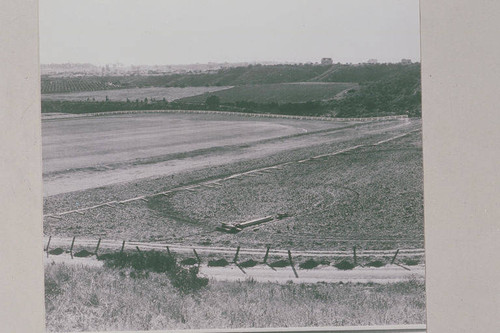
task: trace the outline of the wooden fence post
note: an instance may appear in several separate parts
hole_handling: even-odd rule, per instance
[[[235,256],[233,260],[234,263],[237,263],[239,253],[240,249],[240,246],[238,246],[236,252]]]
[[[294,266],[292,259],[291,251],[289,249],[288,251],[288,255],[290,263],[291,266],[293,271],[296,278],[298,278],[298,275]]]
[[[356,246],[354,246],[353,249],[353,255],[354,265],[357,266],[357,259],[356,250]]]
[[[391,264],[393,264],[399,252],[399,249],[397,249],[397,250],[391,261]]]
[[[270,246],[267,246],[267,249],[265,254],[263,263],[266,264],[267,264],[268,255],[269,255]]]
[[[51,236],[49,236],[49,239],[46,247],[47,257],[48,259],[49,255],[49,248],[51,240]]]
[[[198,254],[197,255],[197,251],[193,248],[193,251],[198,261],[198,265],[202,264],[201,263],[201,260]]]
[[[70,253],[72,260],[73,258],[73,249],[75,238],[77,236],[74,236],[72,240],[71,246],[70,249]]]
[[[99,239],[94,253],[96,257],[97,259],[98,257],[98,250],[100,245],[101,239],[100,237]]]

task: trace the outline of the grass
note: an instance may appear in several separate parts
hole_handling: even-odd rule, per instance
[[[151,330],[160,329],[232,328],[255,327],[298,327],[309,326],[419,324],[425,322],[425,290],[423,282],[413,280],[385,285],[363,284],[289,284],[257,283],[253,281],[221,283],[212,281],[206,286],[194,292],[184,293],[173,286],[166,274],[158,273],[131,277],[127,269],[82,267],[61,265],[47,265],[45,270],[46,318],[48,331]]]
[[[358,84],[348,83],[326,83],[322,84],[314,83],[280,83],[278,84],[272,84],[250,85],[238,86],[225,90],[218,91],[180,99],[179,102],[192,103],[204,103],[207,97],[214,95],[219,97],[221,103],[233,103],[241,101],[260,103],[295,103],[311,101],[324,100],[333,99],[339,93],[350,88],[356,88]]]
[[[228,265],[229,265],[229,263],[226,259],[222,258],[223,259],[213,260],[209,261],[208,264],[209,267],[224,267]]]

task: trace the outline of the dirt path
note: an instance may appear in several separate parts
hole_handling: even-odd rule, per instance
[[[253,267],[242,270],[235,266],[231,266],[223,268],[201,266],[200,271],[201,275],[220,281],[243,281],[247,279],[252,279],[259,282],[269,282],[286,283],[290,282],[299,283],[316,283],[320,282],[335,283],[370,283],[390,283],[402,281],[413,278],[420,279],[424,279],[425,275],[425,268],[422,266],[416,266],[409,271],[395,265],[391,265],[383,268],[367,268],[357,267],[352,270],[341,270],[331,267],[322,267],[310,270],[296,269],[298,277],[295,276],[292,267],[272,269],[266,266]]]

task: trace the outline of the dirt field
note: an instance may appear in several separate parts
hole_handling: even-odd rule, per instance
[[[87,99],[91,100],[102,101],[106,100],[106,96],[110,101],[126,101],[127,97],[131,101],[138,99],[142,101],[146,98],[151,99],[162,100],[164,97],[168,102],[178,99],[203,94],[209,92],[213,92],[227,89],[232,87],[187,87],[183,88],[173,87],[164,88],[158,87],[152,87],[148,88],[134,88],[111,90],[103,90],[79,92],[68,93],[46,94],[42,94],[42,100],[61,101],[86,101]]]
[[[319,249],[347,249],[355,245],[366,248],[393,249],[398,247],[421,248],[423,244],[422,167],[420,120],[401,120],[371,123],[333,123],[329,122],[180,114],[130,115],[47,120],[43,122],[45,214],[53,214],[94,205],[172,190],[168,195],[154,196],[120,205],[103,206],[80,213],[68,214],[58,218],[45,217],[44,230],[46,235],[94,237],[143,241],[161,241],[175,244],[262,247],[270,243],[273,247],[308,250]],[[221,222],[240,222],[278,213],[288,213],[287,218],[247,229],[235,235],[214,231]],[[234,175],[274,165],[279,168],[230,177]],[[202,185],[189,190],[184,187]],[[217,185],[205,184],[216,181]]]
[[[94,117],[75,117],[71,119],[58,119],[44,121],[42,126],[43,138],[43,155],[44,189],[45,196],[92,188],[154,176],[168,175],[230,162],[267,155],[291,148],[284,145],[282,138],[328,129],[334,129],[347,126],[328,122],[265,119],[212,115],[168,114],[133,114],[129,115]],[[309,145],[312,140],[308,138],[292,145]]]

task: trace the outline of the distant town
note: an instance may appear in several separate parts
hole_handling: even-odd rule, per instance
[[[304,63],[288,62],[275,62],[271,61],[263,62],[245,62],[227,63],[229,62],[220,63],[210,62],[203,64],[161,65],[126,65],[121,63],[117,63],[101,65],[97,65],[86,63],[41,64],[41,76],[58,77],[100,76],[132,76],[136,75],[145,76],[150,76],[172,74],[193,74],[217,72],[221,69],[239,67],[246,67],[250,65],[268,65],[287,64],[294,65],[298,64],[319,65],[330,65],[334,64],[334,59],[326,57],[317,62],[308,62]],[[369,59],[365,62],[356,64],[348,63],[352,65],[376,64],[380,62],[376,59]],[[412,64],[412,59],[401,59],[400,64]]]

